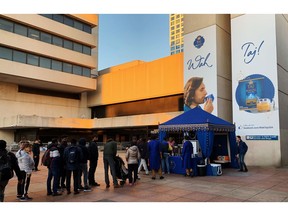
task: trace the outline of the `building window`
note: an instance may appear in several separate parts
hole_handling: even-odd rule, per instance
[[[83,50],[82,51],[84,54],[91,55],[91,48],[87,46],[83,45]]]
[[[40,38],[40,32],[34,29],[28,29],[28,37],[34,39],[39,40]]]
[[[40,57],[40,67],[46,68],[50,69],[51,67],[51,59],[43,57]]]
[[[73,50],[78,52],[82,52],[82,45],[78,43],[74,43],[73,48]]]
[[[60,14],[54,14],[53,16],[53,20],[58,21],[56,22],[64,23],[64,16]]]
[[[14,28],[14,32],[17,34],[27,37],[27,33],[28,31],[27,27],[26,27],[22,25],[16,24],[15,22]]]
[[[72,50],[73,48],[73,43],[71,41],[67,40],[64,39],[64,45],[63,43],[64,47],[65,48]]]
[[[72,73],[72,64],[67,63],[63,63],[63,72]]]
[[[41,32],[41,41],[48,43],[52,44],[50,43],[52,43],[52,35],[47,33]]]
[[[55,70],[62,71],[62,62],[56,60],[52,60],[52,69]]]
[[[73,74],[80,75],[82,75],[82,67],[75,65],[73,65]]]
[[[0,58],[10,60],[12,60],[12,49],[7,48],[3,47],[0,47]]]
[[[75,20],[74,23],[74,27],[77,29],[82,31],[83,29],[83,24],[80,22]]]
[[[38,66],[39,64],[39,57],[35,55],[29,54],[27,56],[27,64],[34,65],[34,66]]]
[[[54,45],[62,47],[63,45],[63,39],[59,37],[55,36],[53,36],[52,41],[52,42]]]
[[[91,76],[91,72],[90,68],[83,67],[82,75],[86,77],[90,77]]]
[[[6,31],[13,32],[13,23],[7,20],[1,19],[0,20],[0,29],[2,29]]]
[[[19,62],[22,63],[26,63],[26,57],[27,57],[26,53],[20,51],[14,50],[13,51],[13,61]]]
[[[65,24],[72,27],[74,26],[74,22],[73,19],[67,16],[64,16],[64,24]]]

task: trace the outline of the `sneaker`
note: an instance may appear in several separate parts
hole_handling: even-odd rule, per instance
[[[25,196],[23,196],[18,199],[21,201],[27,201],[28,199],[27,200]]]
[[[69,192],[67,189],[67,195],[71,194],[71,193],[70,189]]]
[[[89,185],[94,186],[99,186],[101,185],[96,182],[93,183]]]
[[[157,178],[153,177],[150,179],[154,180]]]
[[[84,192],[87,192],[92,191],[90,187],[86,186],[84,188]]]
[[[58,193],[53,193],[52,196],[59,196],[63,194],[61,193],[56,192]]]
[[[160,179],[164,179],[164,176],[160,176]]]
[[[84,190],[84,187],[83,186],[79,186],[78,191]]]
[[[106,188],[109,188],[110,187],[109,183],[107,186],[106,184]]]
[[[23,195],[17,195],[17,199],[20,199],[22,196]]]
[[[28,200],[32,200],[34,198],[32,198],[27,195],[25,195],[25,198]]]

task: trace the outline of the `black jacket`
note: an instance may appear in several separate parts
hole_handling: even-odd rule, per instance
[[[139,145],[137,145],[142,159],[148,159],[149,155],[148,154],[148,147],[147,142],[142,141],[137,144]]]
[[[0,155],[7,154],[9,156],[10,160],[11,167],[14,172],[16,173],[18,180],[22,180],[22,175],[21,177],[20,169],[18,163],[18,161],[14,153],[10,152],[9,152],[5,149],[1,149],[0,151]]]
[[[98,160],[99,154],[98,150],[98,146],[96,142],[92,141],[89,145],[88,147],[89,157],[90,162],[96,162]]]

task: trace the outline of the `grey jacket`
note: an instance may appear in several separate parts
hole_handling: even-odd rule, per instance
[[[134,145],[135,146],[132,146],[127,150],[126,155],[126,160],[128,164],[138,164],[138,159],[139,161],[141,157],[138,147]]]

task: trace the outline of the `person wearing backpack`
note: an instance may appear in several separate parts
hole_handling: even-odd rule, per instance
[[[52,139],[52,143],[51,144],[47,146],[47,150],[49,150],[50,154],[50,158],[51,160],[50,165],[47,166],[48,170],[47,182],[47,193],[48,197],[50,195],[56,196],[63,195],[60,193],[58,193],[59,180],[60,176],[60,164],[61,162],[60,155],[59,151],[57,147],[58,143],[57,139]],[[53,178],[53,185],[51,190],[51,184]]]
[[[80,148],[76,145],[77,143],[76,139],[71,139],[71,145],[65,148],[64,153],[64,158],[66,165],[66,183],[67,195],[71,193],[71,174],[73,173],[74,190],[74,194],[79,194],[79,190],[78,192],[79,186],[79,177],[80,161],[83,156],[82,157],[82,152]]]
[[[248,170],[244,160],[246,154],[248,150],[248,147],[246,143],[242,141],[241,136],[236,136],[236,141],[238,145],[238,155],[237,153],[236,158],[239,158],[239,163],[240,167],[239,171],[243,172],[244,170],[244,172],[248,172]]]
[[[92,142],[90,142],[88,147],[89,157],[89,166],[88,177],[89,185],[92,186],[101,186],[95,180],[95,174],[98,162],[99,153],[98,152],[98,147],[97,143],[98,137],[99,136],[95,135],[92,140]]]
[[[13,176],[14,175],[13,171],[16,173],[18,180],[19,183],[21,183],[23,178],[22,177],[18,164],[16,156],[11,152],[8,152],[6,149],[7,144],[5,140],[0,140],[0,202],[4,202],[4,195],[5,189],[9,181]]]

